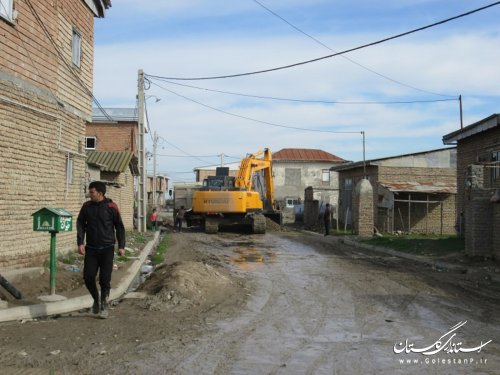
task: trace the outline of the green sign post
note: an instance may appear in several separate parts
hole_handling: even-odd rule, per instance
[[[43,208],[32,214],[33,218],[33,230],[35,231],[50,232],[51,236],[50,245],[50,293],[53,297],[55,294],[55,285],[56,263],[56,234],[59,232],[67,232],[72,231],[72,214],[67,210],[60,208]]]

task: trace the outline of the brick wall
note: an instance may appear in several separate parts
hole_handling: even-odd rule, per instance
[[[81,68],[71,68],[74,76],[62,61],[29,8],[24,1],[14,1],[15,9],[19,14],[14,25],[0,19],[0,147],[0,222],[0,269],[39,265],[49,257],[50,237],[48,233],[33,232],[31,214],[43,207],[61,207],[73,212],[74,232],[57,234],[57,252],[76,251],[76,217],[85,198],[83,188],[86,183],[85,158],[80,147],[85,133],[85,121],[91,117],[90,94],[78,83],[78,78],[82,80],[88,89],[92,90],[93,48],[93,15],[81,0],[60,0],[56,2],[32,0],[37,13],[60,49],[67,63],[71,66],[71,42],[73,25],[82,33],[82,59]],[[72,181],[66,181],[67,158],[72,159]]]
[[[500,151],[500,128],[494,128],[484,132],[478,133],[473,136],[459,141],[457,148],[457,213],[464,211],[466,195],[466,183],[468,166],[480,162],[489,162],[491,159],[491,151]],[[489,169],[485,171],[485,188],[500,187],[500,180],[495,181],[491,181],[491,172]]]
[[[101,172],[101,179],[114,182],[121,185],[121,187],[117,187],[112,185],[108,185],[106,196],[112,199],[119,207],[124,225],[127,230],[132,230],[133,228],[134,191],[133,176],[128,168],[125,172],[121,173]]]
[[[470,198],[465,206],[465,247],[466,253],[470,256],[481,256],[492,257],[492,221],[493,217],[492,212],[492,205],[489,201],[489,191],[481,189],[473,189],[470,193]]]
[[[87,124],[86,131],[86,136],[91,137],[96,137],[96,151],[132,151],[136,156],[137,150],[137,134],[136,130],[139,125],[135,122],[120,122],[116,124],[91,122]]]
[[[66,184],[66,166],[68,155],[67,150],[78,150],[77,139],[84,133],[84,120],[59,109],[55,103],[33,93],[17,90],[15,86],[0,80],[0,97],[7,98],[10,94],[12,102],[0,101],[0,158],[0,222],[0,268],[12,268],[22,266],[41,265],[41,260],[49,256],[50,236],[46,233],[35,233],[32,229],[32,213],[43,207],[62,207],[73,213],[75,221],[81,204],[84,200],[83,189],[85,182],[85,157],[80,154],[72,154],[73,164],[73,182]],[[57,235],[57,250],[63,252],[76,249],[76,233],[61,233]]]
[[[356,234],[362,236],[370,236],[373,234],[374,218],[373,196],[374,196],[372,184],[366,179],[362,179],[357,183],[354,191],[353,204],[353,227]]]
[[[442,208],[440,203],[429,205],[429,216],[426,215],[426,204],[412,204],[411,213],[410,230],[417,233],[438,233],[451,234],[455,233],[456,213],[456,199],[455,194],[429,194],[429,200],[436,200],[443,201]],[[452,168],[397,167],[379,166],[367,166],[366,175],[373,187],[380,182],[410,182],[429,183],[440,182],[451,185],[456,182],[456,170]],[[395,230],[408,231],[408,204],[396,202],[394,213],[378,207],[378,194],[373,193],[373,215],[375,224],[379,230],[390,230],[393,222]],[[342,198],[345,179],[352,179],[354,187],[364,178],[364,172],[362,167],[340,172],[340,186]],[[344,224],[347,200],[344,196],[340,203],[339,219]],[[421,192],[418,196],[422,199],[428,199]],[[402,199],[407,199],[407,192]],[[379,190],[374,188],[374,193]],[[403,197],[400,195],[397,199]]]

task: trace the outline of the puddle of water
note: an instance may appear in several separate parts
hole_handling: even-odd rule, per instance
[[[242,269],[247,270],[252,270],[259,266],[263,264],[270,263],[274,262],[276,257],[275,253],[268,251],[264,252],[252,246],[253,247],[237,247],[234,251],[237,255],[231,259],[232,263]]]

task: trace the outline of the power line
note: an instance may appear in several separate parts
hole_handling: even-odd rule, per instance
[[[266,125],[283,128],[303,131],[316,132],[326,133],[343,134],[357,134],[362,133],[359,131],[334,131],[318,129],[312,129],[290,126],[279,124],[269,122],[255,119],[245,116],[232,113],[200,102],[180,94],[161,86],[156,83],[151,82],[156,86],[177,96],[202,106],[227,115]]]
[[[204,155],[202,156],[198,155],[194,156],[188,155],[177,155],[161,154],[157,154],[157,156],[167,157],[176,158],[190,158],[197,157],[195,158],[214,157],[218,157],[221,155]]]
[[[428,103],[439,102],[454,101],[458,100],[459,97],[447,99],[433,99],[402,101],[339,101],[317,100],[298,99],[256,95],[240,93],[235,92],[212,89],[190,85],[184,84],[177,82],[170,81],[166,79],[157,79],[158,80],[175,85],[199,90],[220,93],[230,95],[246,97],[252,98],[273,100],[280,101],[285,101],[305,103],[330,104],[361,105],[373,105],[396,104],[407,104]]]
[[[178,150],[190,157],[200,161],[204,163],[210,164],[210,162],[208,162],[202,159],[197,156],[191,154],[185,151],[172,143],[168,141],[164,138],[160,136],[158,136],[158,139],[168,144]]]
[[[394,79],[378,72],[361,64],[354,60],[344,55],[340,55],[345,59],[354,64],[366,70],[383,78],[392,82],[411,89],[430,94],[440,96],[450,96],[445,94],[436,93],[426,90],[418,88]],[[314,41],[318,44],[326,48],[332,52],[337,54],[337,52],[319,40],[296,26],[257,0],[252,0],[256,3],[261,7],[267,11],[287,24],[291,27]]]
[[[147,77],[154,78],[159,78],[173,80],[207,80],[231,78],[253,75],[271,72],[290,68],[315,62],[334,57],[358,50],[376,45],[411,34],[440,25],[478,12],[500,4],[500,0],[489,5],[452,17],[421,27],[402,33],[373,42],[339,52],[332,54],[309,60],[279,67],[244,73],[226,75],[205,77],[195,77],[191,78],[185,77],[166,77],[151,75],[146,75]]]

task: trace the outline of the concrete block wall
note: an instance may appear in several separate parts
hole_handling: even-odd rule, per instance
[[[493,254],[492,250],[493,240],[493,215],[492,204],[490,201],[490,194],[489,190],[479,189],[473,189],[470,193],[470,198],[466,201],[465,208],[465,246],[466,254],[470,256],[480,256],[491,257]]]
[[[43,207],[51,207],[64,208],[73,213],[74,231],[70,233],[61,233],[57,235],[57,251],[61,253],[76,250],[76,220],[81,204],[84,200],[85,170],[85,155],[76,153],[78,149],[78,140],[84,133],[84,120],[59,109],[56,103],[48,97],[25,90],[21,91],[12,83],[0,81],[0,150],[0,166],[0,223],[0,269],[39,266],[49,257],[50,241],[50,234],[33,232],[32,213]],[[73,161],[73,181],[66,183],[66,167],[68,156],[67,150],[74,150],[70,157]],[[4,102],[7,97],[10,102]]]
[[[32,213],[43,207],[59,207],[73,212],[74,232],[57,234],[57,252],[76,251],[76,218],[84,199],[84,188],[86,184],[85,165],[82,143],[85,133],[85,121],[91,119],[91,103],[93,60],[93,27],[94,17],[83,1],[63,0],[49,2],[42,0],[31,0],[33,6],[64,57],[63,62],[26,2],[22,1],[13,2],[19,18],[12,24],[0,19],[0,150],[0,222],[0,270],[40,265],[49,257],[50,237],[48,233],[33,232]],[[80,68],[72,66],[71,45],[73,27],[82,35],[82,59]],[[72,166],[72,179],[68,180],[66,172],[69,157]]]
[[[492,255],[495,260],[500,261],[500,230],[492,230]],[[498,228],[500,224],[500,203],[495,203],[491,205],[492,207],[492,217],[491,226],[494,228]]]
[[[354,191],[353,204],[353,227],[356,234],[362,236],[372,236],[373,234],[374,221],[373,194],[373,188],[370,182],[366,179],[362,179],[357,184]]]
[[[491,161],[491,152],[500,150],[500,128],[494,128],[487,131],[478,133],[471,137],[466,138],[458,142],[457,151],[457,214],[463,211],[466,203],[467,195],[467,188],[466,184],[468,179],[470,165]],[[486,169],[483,174],[484,186],[488,188],[500,187],[500,180],[492,181],[490,177],[490,169]]]

